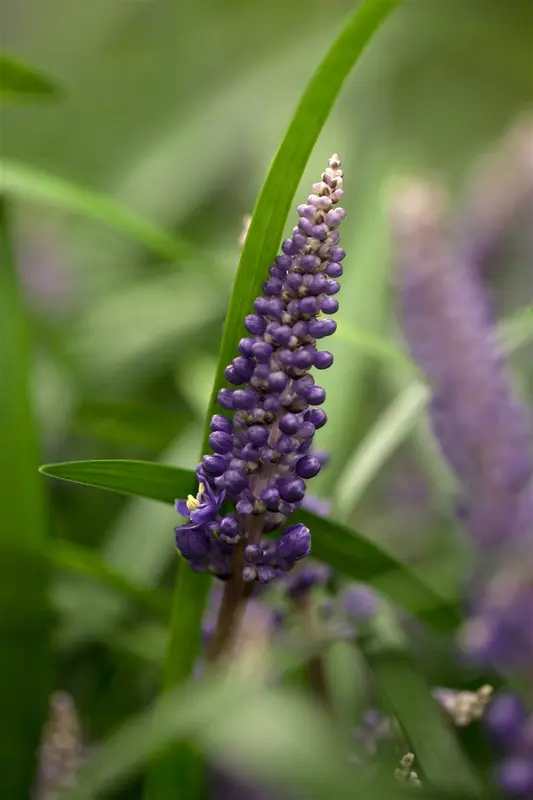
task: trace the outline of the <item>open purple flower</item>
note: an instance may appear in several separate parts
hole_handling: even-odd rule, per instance
[[[200,493],[177,503],[177,510],[191,521],[176,531],[177,546],[195,569],[227,574],[228,546],[242,544],[244,557],[243,578],[267,582],[310,553],[310,532],[303,526],[291,526],[280,538],[278,546],[262,537],[283,527],[288,517],[305,499],[306,481],[319,473],[323,460],[311,452],[314,434],[328,419],[320,406],[327,394],[310,373],[310,368],[327,369],[333,362],[332,353],[318,348],[318,341],[334,333],[337,323],[329,317],[338,310],[337,295],[345,252],[339,246],[338,227],[346,213],[336,205],[343,195],[343,176],[338,155],[334,155],[306,202],[298,207],[299,221],[290,239],[284,241],[279,255],[269,269],[270,275],[263,284],[263,294],[253,303],[253,311],[243,319],[248,335],[239,340],[238,353],[224,372],[229,385],[218,392],[218,403],[229,416],[213,415],[209,443],[214,453],[204,455],[198,469]],[[226,516],[220,512],[224,500],[232,507]],[[194,548],[182,531],[194,536]],[[203,534],[209,545],[205,555]]]

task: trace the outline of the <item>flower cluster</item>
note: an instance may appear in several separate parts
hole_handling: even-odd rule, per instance
[[[497,344],[488,302],[479,278],[469,264],[463,261],[442,232],[440,197],[430,188],[414,182],[399,196],[393,208],[393,221],[400,272],[400,298],[403,326],[411,351],[432,385],[431,415],[434,429],[444,454],[461,481],[468,496],[467,523],[474,540],[483,546],[496,547],[507,543],[510,537],[518,538],[525,532],[520,511],[520,497],[533,473],[532,459],[527,444],[529,436],[528,423],[524,411],[513,397],[505,373],[505,365]]]
[[[331,352],[317,349],[317,341],[334,333],[337,323],[328,317],[339,309],[336,298],[345,252],[339,247],[338,227],[346,213],[336,205],[343,195],[343,177],[338,156],[333,156],[305,205],[298,206],[299,222],[291,238],[283,242],[282,253],[269,268],[270,276],[263,285],[263,295],[255,299],[253,312],[243,321],[249,335],[239,340],[239,354],[225,370],[225,378],[234,388],[219,389],[218,404],[233,417],[218,415],[212,417],[209,443],[214,453],[204,456],[198,469],[199,495],[177,503],[177,510],[190,521],[176,529],[176,546],[195,571],[209,571],[225,580],[232,574],[232,556],[238,543],[243,549],[243,580],[266,583],[282,571],[286,571],[311,551],[310,531],[302,524],[289,526],[276,541],[264,541],[262,535],[279,529],[304,498],[307,480],[319,473],[322,460],[311,452],[314,433],[326,423],[326,413],[319,407],[325,399],[325,390],[316,383],[309,369],[326,369],[334,362]],[[232,507],[228,514],[221,509],[225,502]]]

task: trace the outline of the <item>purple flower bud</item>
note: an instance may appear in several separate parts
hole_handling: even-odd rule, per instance
[[[294,562],[308,556],[311,550],[311,536],[308,528],[301,524],[289,526],[286,530],[278,539],[276,545],[276,554],[278,558],[285,560],[289,562]]]
[[[293,414],[287,413],[282,416],[279,421],[279,428],[282,433],[289,435],[295,434],[300,425],[300,423],[297,416]]]
[[[229,453],[233,446],[233,438],[231,434],[220,431],[216,431],[211,433],[208,440],[211,447],[215,453],[222,454]]]
[[[244,410],[253,408],[256,402],[256,397],[255,393],[249,390],[235,390],[233,393],[233,407],[237,409],[242,409]]]
[[[329,257],[330,261],[335,262],[340,262],[344,258],[346,254],[344,250],[339,247],[335,247],[330,250]]]
[[[328,280],[326,285],[324,289],[324,293],[328,295],[334,295],[339,292],[340,288],[340,283],[335,280]]]
[[[310,348],[306,347],[302,347],[295,351],[292,355],[292,362],[293,366],[299,369],[307,369],[314,364],[315,355]]]
[[[268,363],[272,355],[273,351],[272,345],[267,343],[263,341],[258,341],[253,343],[251,350],[251,355],[260,363]]]
[[[308,335],[308,331],[307,324],[300,320],[293,325],[292,332],[293,336],[291,338],[290,342],[291,346],[297,344],[297,339],[306,337]]]
[[[278,398],[274,395],[270,395],[265,398],[264,405],[264,410],[267,412],[276,413],[281,409],[281,404]]]
[[[286,386],[288,381],[288,377],[285,372],[281,371],[277,371],[270,374],[268,380],[268,386],[270,391],[278,393],[283,391]]]
[[[312,319],[308,324],[309,334],[316,339],[320,339],[333,334],[335,332],[337,325],[335,321],[330,319]]]
[[[307,236],[311,236],[313,231],[314,226],[311,220],[306,217],[301,217],[298,228]]]
[[[281,255],[276,257],[275,261],[278,268],[282,270],[285,274],[293,266],[293,262],[290,256],[285,255]]]
[[[279,481],[278,486],[280,497],[287,502],[294,503],[301,501],[305,494],[305,483],[301,478],[295,477],[293,478],[287,478]]]
[[[310,294],[317,296],[322,293],[326,291],[329,282],[326,277],[321,273],[312,276],[312,281],[310,282],[309,289]]]
[[[308,479],[312,478],[320,472],[321,465],[318,459],[311,455],[306,455],[299,459],[296,465],[296,472],[301,478]]]
[[[343,273],[343,269],[342,265],[338,262],[327,263],[325,271],[327,275],[331,278],[336,278],[340,277]]]
[[[210,423],[210,427],[211,431],[221,431],[227,433],[232,433],[233,429],[232,421],[225,417],[221,415],[215,414],[212,418]]]
[[[309,409],[305,414],[305,421],[311,422],[316,429],[319,429],[325,425],[327,421],[327,416],[326,412],[322,409]]]
[[[261,500],[263,501],[268,509],[272,511],[277,511],[279,505],[280,497],[279,491],[274,487],[270,487],[263,490],[260,495]]]
[[[233,390],[223,388],[218,391],[217,397],[217,401],[221,407],[228,410],[233,409]]]
[[[299,427],[297,433],[298,437],[305,440],[312,439],[315,433],[315,427],[312,422],[308,421],[304,421]]]
[[[293,354],[290,350],[286,349],[281,349],[278,354],[278,358],[281,364],[287,367],[292,365]]]
[[[283,282],[278,278],[272,277],[263,283],[262,288],[264,293],[269,296],[278,295],[281,291],[283,286]]]
[[[247,436],[250,442],[257,446],[261,446],[265,444],[269,436],[269,432],[267,428],[259,425],[255,425],[248,428],[247,432]]]
[[[239,515],[251,515],[253,511],[253,504],[249,498],[243,498],[238,501],[236,505],[236,509]]]
[[[323,403],[326,397],[326,392],[322,387],[318,386],[309,386],[304,392],[304,396],[307,401],[312,405],[319,405]]]
[[[242,356],[240,356],[233,359],[232,365],[236,373],[245,381],[249,380],[253,372],[254,366],[254,361],[249,358]]]
[[[220,533],[222,534],[230,539],[235,539],[239,534],[239,523],[237,518],[233,516],[229,515],[221,519],[220,526]]]
[[[237,374],[233,366],[227,366],[224,371],[224,376],[227,381],[232,384],[237,386],[243,384],[244,380],[241,376]]]
[[[286,284],[288,288],[294,291],[298,289],[301,285],[303,280],[303,276],[297,273],[288,273],[286,280]]]
[[[272,581],[276,576],[276,570],[269,566],[257,566],[256,569],[258,578],[261,583],[266,584]]]
[[[250,314],[245,317],[245,324],[246,330],[250,333],[254,335],[260,335],[264,333],[266,327],[266,323],[264,319],[260,316],[256,314]]]
[[[518,696],[507,692],[500,692],[494,698],[484,713],[484,721],[493,736],[499,743],[508,747],[519,740],[528,716],[526,708]]]
[[[316,298],[312,296],[302,298],[299,302],[299,309],[302,314],[306,314],[313,315],[317,313],[318,308],[318,304]]]
[[[276,450],[281,454],[287,454],[292,453],[296,451],[299,445],[298,440],[286,435],[282,434],[278,439],[276,443]]]
[[[239,341],[238,348],[239,352],[244,356],[249,358],[252,354],[252,350],[255,340],[249,337],[244,337]]]
[[[247,462],[255,463],[259,461],[260,455],[259,450],[252,444],[246,444],[241,452],[242,458]]]
[[[326,296],[321,302],[321,309],[323,313],[328,314],[333,314],[337,312],[339,307],[339,304],[337,300],[331,297]]]
[[[333,364],[334,358],[330,352],[326,351],[316,352],[314,359],[313,364],[316,368],[321,370],[329,368]]]
[[[188,524],[175,529],[175,534],[176,546],[180,551],[183,557],[190,561],[207,555],[209,548],[209,541],[207,536],[201,528],[191,528]]]
[[[281,325],[276,327],[277,328],[273,336],[277,345],[282,346],[286,346],[289,342],[291,338],[292,334],[292,328],[286,325]]]
[[[202,466],[206,473],[215,477],[223,474],[227,468],[228,464],[227,459],[220,455],[205,455],[202,459]]]
[[[299,262],[300,269],[304,272],[311,272],[317,268],[320,264],[320,260],[316,255],[308,254],[300,257]]]
[[[369,587],[362,585],[355,585],[346,590],[343,597],[343,605],[348,616],[357,622],[365,622],[374,617],[379,608],[379,602],[376,593]]]
[[[260,454],[262,461],[266,463],[274,461],[277,457],[277,453],[273,448],[267,445],[261,449]]]
[[[263,550],[260,545],[254,544],[250,544],[245,546],[244,551],[244,557],[246,561],[250,563],[255,564],[259,563],[263,557]]]

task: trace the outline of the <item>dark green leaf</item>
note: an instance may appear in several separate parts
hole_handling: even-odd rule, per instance
[[[59,91],[57,85],[46,76],[27,65],[4,54],[0,58],[0,105],[19,104],[37,100],[47,100],[57,98]]]
[[[30,356],[27,323],[18,284],[16,267],[12,255],[8,223],[8,210],[5,202],[0,196],[0,261],[2,273],[0,291],[0,438],[4,468],[0,479],[0,505],[2,516],[0,547],[0,705],[0,770],[3,793],[6,797],[30,797],[40,732],[47,708],[49,675],[47,582],[47,565],[39,556],[45,541],[46,517],[42,483],[37,474],[38,455],[37,440],[29,393]]]
[[[347,576],[373,585],[401,606],[411,611],[438,630],[452,630],[459,620],[456,605],[448,603],[431,590],[410,568],[366,537],[350,528],[300,509],[291,517],[291,521],[301,521],[311,529],[313,537],[313,555],[331,565]],[[184,497],[195,488],[195,476],[193,472],[165,465],[139,461],[112,460],[104,461],[71,462],[44,466],[40,470],[48,475],[85,484],[171,503],[178,497]],[[188,582],[176,598],[177,608],[190,607],[191,599],[187,594],[189,587]],[[189,640],[195,636],[195,627],[191,624],[186,633]],[[182,577],[191,575],[185,568],[181,573]],[[202,576],[191,574],[200,581]]]
[[[111,198],[71,182],[66,179],[15,161],[5,159],[0,162],[0,192],[28,201],[44,203],[71,212],[75,212],[102,223],[134,239],[165,259],[171,261],[186,257],[197,257],[197,251],[191,244],[173,236]]]
[[[195,477],[191,471],[146,461],[101,460],[70,462],[44,465],[39,470],[44,474],[49,476],[125,494],[139,496],[169,503],[173,503],[175,499],[185,497],[194,489]]]
[[[480,778],[462,751],[452,728],[434,699],[424,678],[417,669],[408,653],[401,647],[385,647],[373,638],[362,642],[362,648],[377,688],[386,706],[392,715],[397,718],[405,734],[409,747],[414,753],[424,778],[431,787],[448,793],[452,796],[486,798]]]

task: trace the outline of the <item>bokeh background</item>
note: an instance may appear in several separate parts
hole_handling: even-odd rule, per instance
[[[348,0],[251,2],[245,0],[5,0],[0,13],[3,48],[53,76],[63,92],[54,103],[7,109],[2,113],[2,157],[50,175],[108,195],[183,238],[183,256],[169,262],[107,226],[41,202],[15,201],[15,243],[34,349],[31,384],[38,421],[41,463],[93,458],[142,458],[192,468],[197,462],[203,422],[239,248],[242,218],[251,212],[267,170],[301,91],[354,4]],[[328,425],[320,442],[330,453],[330,465],[313,483],[313,493],[332,502],[336,514],[430,573],[433,584],[451,592],[460,580],[465,550],[455,518],[453,481],[438,454],[412,385],[417,372],[387,349],[404,346],[396,325],[393,259],[388,235],[387,198],[398,174],[413,173],[433,178],[448,188],[457,235],[467,237],[470,201],[483,156],[495,147],[533,102],[533,4],[528,0],[407,0],[382,29],[343,91],[310,160],[299,196],[304,196],[334,150],[343,156],[348,216],[341,235],[347,254],[333,370],[326,376]],[[154,695],[163,636],[110,592],[67,572],[53,575],[55,685],[75,696],[86,738],[95,742]],[[50,535],[100,549],[112,565],[143,585],[171,585],[175,569],[173,509],[139,499],[127,499],[94,489],[46,481]],[[486,268],[497,317],[504,320],[533,301],[533,244],[530,222],[517,216]],[[397,396],[403,397],[405,420],[378,466],[360,469],[361,443]],[[518,393],[530,408],[533,401],[533,351],[527,344],[513,353],[511,366]],[[450,677],[431,648],[426,655],[436,681]]]

